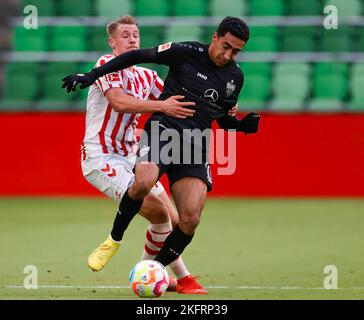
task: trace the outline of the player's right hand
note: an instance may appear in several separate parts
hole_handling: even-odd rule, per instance
[[[195,102],[186,102],[178,101],[185,98],[184,96],[180,95],[175,95],[177,96],[172,96],[167,99],[163,101],[161,101],[162,103],[162,108],[161,112],[169,116],[181,119],[185,119],[185,118],[193,116],[195,112],[195,110],[187,108],[185,107],[191,107],[195,106]]]
[[[76,89],[77,84],[81,84],[79,89],[83,89],[86,88],[90,86],[95,82],[97,78],[96,73],[91,70],[90,72],[83,74],[73,74],[66,77],[62,79],[63,83],[62,88],[67,88],[67,92],[75,91]]]
[[[257,132],[259,127],[260,115],[257,114],[253,112],[251,112],[242,119],[240,121],[239,127],[239,131],[243,132],[247,134],[251,133],[255,133]]]

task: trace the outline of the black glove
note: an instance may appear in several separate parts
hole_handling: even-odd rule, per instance
[[[81,84],[79,89],[83,89],[88,87],[92,85],[99,77],[97,71],[93,68],[90,72],[83,74],[73,74],[66,77],[62,79],[63,83],[62,88],[68,87],[67,88],[67,92],[75,91],[77,84]]]
[[[258,130],[259,123],[260,119],[260,115],[259,115],[255,113],[250,113],[247,115],[242,119],[241,120],[239,126],[239,131],[241,131],[245,133],[256,133]]]

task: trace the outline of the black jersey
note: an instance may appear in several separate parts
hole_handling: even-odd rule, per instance
[[[228,116],[228,111],[236,105],[244,80],[244,76],[237,63],[233,61],[222,67],[215,65],[208,54],[209,45],[205,45],[198,42],[183,42],[179,43],[167,43],[154,48],[129,51],[116,57],[98,68],[92,69],[96,77],[100,77],[106,74],[140,63],[155,63],[169,66],[169,70],[160,99],[166,99],[174,95],[184,95],[186,101],[192,101],[196,103],[194,116],[183,119],[179,119],[160,113],[154,113],[147,123],[156,120],[165,127],[173,128],[180,131],[184,129],[201,129],[199,130],[210,129],[214,120],[224,129],[239,129],[239,118]]]
[[[223,129],[238,129],[239,120],[235,117],[228,116],[228,111],[236,105],[244,80],[243,74],[238,64],[234,61],[222,67],[215,65],[210,58],[208,53],[209,45],[205,45],[198,42],[182,42],[180,43],[167,43],[154,48],[129,51],[116,57],[105,64],[92,70],[97,78],[109,73],[132,66],[139,63],[154,63],[166,65],[170,67],[164,87],[164,91],[159,99],[166,99],[173,95],[184,95],[187,101],[192,101],[196,103],[196,113],[191,117],[184,119],[177,119],[164,114],[156,113],[152,115],[151,119],[163,122],[166,126],[170,126],[176,129],[202,129],[211,128],[212,123],[215,119]]]
[[[195,109],[196,113],[191,117],[184,119],[177,119],[161,113],[154,113],[149,121],[157,120],[164,124],[164,126],[171,127],[179,130],[187,128],[194,129],[202,129],[210,128],[214,120],[221,119],[227,116],[229,110],[236,105],[240,91],[243,85],[244,77],[239,65],[233,61],[223,67],[219,67],[212,62],[208,53],[209,45],[202,44],[198,42],[183,42],[179,43],[169,43],[154,48],[156,58],[154,62],[160,64],[164,64],[170,67],[169,72],[164,85],[164,91],[160,97],[161,101],[166,99],[173,95],[184,95],[186,101],[192,101],[196,103]]]

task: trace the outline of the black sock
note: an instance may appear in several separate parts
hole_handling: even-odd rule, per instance
[[[180,229],[178,224],[166,239],[160,251],[154,260],[158,261],[165,266],[169,265],[172,262],[179,257],[190,242],[191,242],[194,235],[187,235]]]
[[[112,239],[116,241],[121,241],[124,233],[128,226],[131,221],[141,208],[144,199],[138,200],[134,200],[130,198],[128,194],[128,189],[124,195],[120,202],[119,209],[116,215],[111,233]]]

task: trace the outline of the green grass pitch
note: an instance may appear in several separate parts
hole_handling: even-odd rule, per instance
[[[195,296],[166,293],[161,299],[362,299],[364,295],[364,263],[363,246],[364,200],[323,200],[213,199],[209,199],[203,212],[201,221],[193,241],[183,254],[184,260],[194,275],[201,275],[200,281],[209,291],[208,296]],[[127,285],[130,268],[139,260],[143,247],[147,221],[137,215],[126,233],[122,247],[105,269],[98,273],[90,272],[86,263],[88,255],[109,233],[116,210],[116,203],[106,199],[48,199],[0,198],[0,299],[138,299]],[[328,290],[323,288],[325,265],[335,265],[338,270],[338,290]],[[24,267],[28,265],[35,265],[38,271],[38,289],[24,289],[23,284],[25,276]]]

